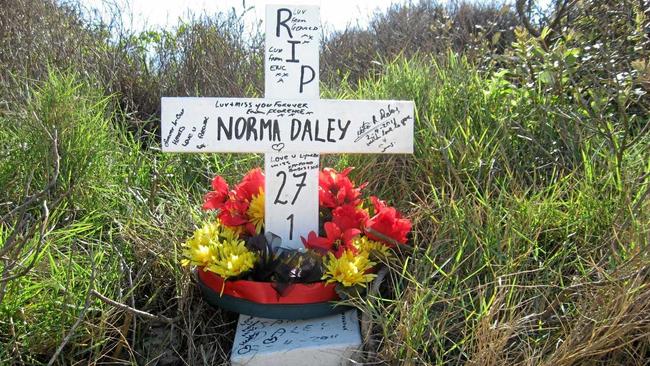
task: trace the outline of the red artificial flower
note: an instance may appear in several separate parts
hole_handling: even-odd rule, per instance
[[[367,211],[358,207],[351,205],[344,205],[336,208],[332,211],[332,220],[340,229],[344,231],[348,229],[363,229],[365,222],[369,219],[369,215]]]
[[[224,204],[228,198],[228,190],[229,190],[227,182],[220,176],[216,176],[212,181],[212,187],[213,191],[207,193],[204,199],[204,203],[202,207],[205,210],[210,210],[221,209]]]
[[[259,167],[251,170],[245,175],[240,183],[236,185],[232,191],[229,191],[227,182],[221,176],[217,176],[213,179],[212,184],[213,191],[209,192],[205,197],[203,207],[206,210],[220,210],[218,217],[223,224],[227,226],[245,231],[252,236],[256,234],[255,226],[250,220],[248,213],[249,206],[254,196],[260,194],[264,189],[264,175]]]
[[[221,211],[218,216],[221,221],[224,225],[234,227],[247,224],[249,220],[247,213],[248,208],[249,204],[247,202],[231,198],[222,206]]]
[[[348,204],[356,207],[361,201],[359,198],[361,191],[365,187],[366,183],[356,188],[353,183],[347,176],[353,168],[349,167],[339,174],[335,169],[329,168],[324,168],[319,175],[319,197],[320,205],[330,208],[334,208]]]
[[[385,202],[380,200],[373,196],[371,199],[375,208],[375,215],[366,222],[365,227],[365,232],[370,239],[380,241],[393,248],[398,243],[405,244],[407,240],[407,235],[411,229],[412,225],[410,220],[402,218],[401,214],[394,208],[387,206]]]
[[[331,252],[338,258],[343,254],[346,249],[356,251],[356,249],[352,244],[352,239],[361,233],[361,230],[357,229],[349,229],[342,231],[337,225],[332,222],[328,222],[323,225],[327,236],[325,238],[319,237],[314,231],[310,232],[307,239],[303,237],[301,238],[305,247],[311,249],[324,253]]]
[[[260,194],[260,191],[264,191],[264,183],[265,177],[263,173],[260,168],[256,168],[251,170],[244,176],[242,180],[234,189],[235,194],[238,199],[250,202],[254,196]]]
[[[383,208],[387,208],[388,206],[385,201],[381,200],[377,197],[375,196],[371,196],[370,199],[373,205],[375,214],[382,210]]]

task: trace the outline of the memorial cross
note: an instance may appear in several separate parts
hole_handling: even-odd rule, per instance
[[[413,153],[414,104],[409,101],[344,101],[319,99],[319,53],[321,29],[318,6],[294,6],[266,5],[265,98],[163,97],[161,101],[161,136],[163,152],[239,152],[265,153],[265,230],[282,237],[282,247],[303,248],[301,239],[319,228],[318,178],[320,153]]]

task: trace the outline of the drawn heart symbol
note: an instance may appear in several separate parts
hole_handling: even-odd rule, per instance
[[[283,143],[278,143],[271,145],[271,148],[276,151],[278,152],[282,151],[282,150],[285,146],[285,144]]]

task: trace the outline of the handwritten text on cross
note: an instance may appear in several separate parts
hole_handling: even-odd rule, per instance
[[[306,152],[329,153],[413,153],[413,107],[412,102],[394,101],[339,101],[335,100],[291,101],[238,98],[163,98],[163,150],[171,152],[256,152],[261,153],[274,152],[295,153]]]

